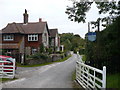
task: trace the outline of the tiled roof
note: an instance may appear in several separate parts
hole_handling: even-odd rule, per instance
[[[50,33],[51,38],[52,37],[56,37],[56,34],[58,34],[58,29],[49,29]]]
[[[8,24],[3,30],[2,28],[2,33],[17,33],[30,34],[36,34],[37,33],[38,34],[43,33],[44,30],[46,25],[47,25],[47,22],[37,22],[35,23],[30,23],[26,24],[20,23],[14,23]]]

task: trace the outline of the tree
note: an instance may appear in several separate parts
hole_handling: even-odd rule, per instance
[[[73,37],[73,33],[64,33],[60,35],[61,39],[60,40],[62,41],[60,41],[63,46],[64,44],[65,51],[70,51],[72,46],[71,42]]]
[[[68,18],[72,21],[79,22],[83,22],[84,23],[86,18],[85,15],[86,17],[86,12],[89,11],[90,7],[92,3],[93,2],[83,2],[73,1],[73,7],[71,7],[67,6],[67,7],[66,11],[67,9],[66,14],[70,15],[69,16]]]
[[[92,62],[92,66],[102,69],[102,66],[107,66],[107,72],[111,73],[118,72],[119,72],[118,67],[119,69],[119,64],[118,64],[120,56],[120,51],[119,53],[120,47],[119,48],[120,43],[120,39],[119,36],[120,32],[119,28],[120,24],[120,0],[117,1],[119,2],[115,2],[116,0],[109,2],[111,1],[106,0],[106,2],[95,2],[95,0],[93,0],[97,5],[98,10],[99,8],[99,14],[104,14],[108,13],[110,15],[108,16],[103,18],[99,18],[95,21],[91,23],[96,27],[98,27],[98,31],[99,31],[99,22],[105,22],[107,23],[102,25],[106,27],[105,30],[102,31],[98,33],[97,31],[97,40],[93,42],[87,41],[85,49],[87,58],[87,60]],[[67,7],[66,12],[67,15],[68,13],[68,18],[72,21],[78,22],[78,23],[82,22],[85,23],[86,18],[86,14],[90,9],[93,2],[91,2],[87,0],[83,0],[83,2],[73,1],[73,6],[71,7]],[[102,1],[104,0],[100,0]]]
[[[100,15],[101,14],[109,13],[109,16],[108,17],[104,17],[102,21],[108,21],[110,18],[112,22],[113,21],[114,21],[116,17],[120,15],[120,0],[118,2],[112,1],[104,0],[107,2],[104,2],[101,0],[101,2],[97,2],[96,0],[93,0],[93,2],[87,1],[89,0],[84,0],[80,1],[82,0],[78,1],[72,0],[73,4],[73,6],[71,7],[67,6],[66,13],[67,15],[68,13],[68,18],[72,21],[79,22],[77,23],[81,22],[85,23],[86,15],[86,14],[90,9],[92,4],[94,1],[97,5],[97,8],[100,10],[98,11]]]
[[[71,51],[69,50],[76,51],[77,49],[77,51],[81,48],[79,47],[84,47],[84,39],[81,38],[80,35],[76,34],[75,36],[73,33],[64,33],[60,35],[61,39],[61,44],[63,44],[65,48],[66,51]]]
[[[43,44],[41,44],[40,47],[39,51],[40,53],[44,53],[45,52],[45,48]]]

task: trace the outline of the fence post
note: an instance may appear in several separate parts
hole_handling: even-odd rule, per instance
[[[87,88],[89,88],[89,68],[86,69],[88,69],[87,74]]]
[[[76,63],[76,81],[77,79],[77,61]]]
[[[2,78],[3,78],[4,72],[4,62],[2,62],[2,72],[1,70],[2,74]]]
[[[96,76],[95,71],[94,69],[94,80],[93,85],[95,89],[95,74]]]
[[[13,61],[13,79],[15,76],[15,58]]]
[[[106,66],[103,66],[103,83],[102,88],[106,88]]]

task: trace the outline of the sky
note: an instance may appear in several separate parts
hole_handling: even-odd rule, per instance
[[[6,27],[8,23],[16,22],[17,23],[22,23],[23,21],[23,14],[25,11],[26,8],[27,10],[29,15],[29,19],[28,22],[38,22],[41,17],[43,21],[47,21],[49,29],[56,28],[58,28],[59,33],[70,33],[79,34],[83,39],[85,36],[85,35],[88,31],[87,22],[92,21],[98,20],[96,19],[99,17],[103,17],[103,15],[99,15],[97,11],[98,11],[95,4],[93,4],[89,12],[88,12],[86,17],[87,17],[86,23],[79,23],[71,21],[68,19],[68,15],[65,13],[67,6],[71,6],[72,4],[73,3],[69,0],[0,0],[0,12],[1,10],[0,17],[0,30],[5,27]]]

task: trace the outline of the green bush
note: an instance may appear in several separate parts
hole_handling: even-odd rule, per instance
[[[86,61],[86,56],[84,54],[82,57],[83,62],[84,61]]]
[[[53,52],[53,49],[51,48],[49,48],[45,51],[48,52],[50,54],[54,53]]]
[[[77,50],[75,49],[72,51],[76,54],[77,54]]]
[[[45,52],[45,48],[43,44],[40,45],[40,50],[39,51],[40,53],[44,53]]]
[[[65,52],[60,51],[56,51],[56,54],[63,54]]]
[[[85,49],[81,48],[79,51],[79,53],[82,54],[80,55],[85,54]]]
[[[48,57],[46,54],[38,53],[35,54],[30,56],[30,58],[35,59],[47,59]]]
[[[6,55],[6,50],[2,49],[0,49],[0,55]]]

